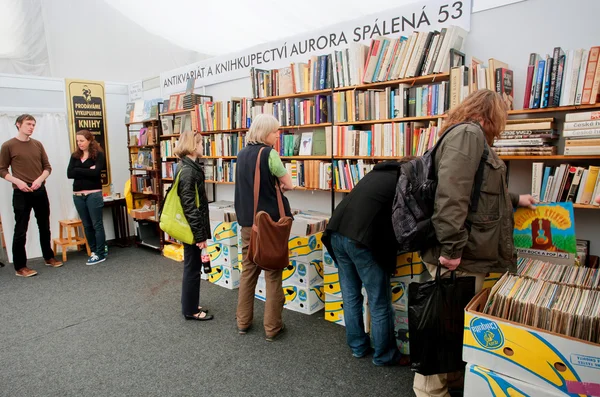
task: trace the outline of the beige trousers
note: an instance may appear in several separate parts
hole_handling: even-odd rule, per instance
[[[450,397],[448,387],[455,387],[459,388],[463,386],[464,380],[464,371],[454,372],[454,373],[425,376],[419,374],[415,374],[413,389],[417,397]],[[461,277],[474,276],[476,280],[475,285],[475,293],[481,292],[486,274],[456,271],[456,276]],[[432,278],[436,276],[437,266],[435,265],[426,264],[427,269]],[[443,268],[441,271],[442,277],[450,275],[450,270]]]
[[[237,324],[239,329],[247,329],[252,325],[255,294],[256,285],[261,271],[264,271],[266,286],[266,297],[264,317],[264,327],[267,337],[275,335],[279,332],[283,325],[282,318],[282,314],[285,298],[282,287],[282,274],[283,270],[264,270],[258,266],[247,257],[252,227],[241,227],[242,239],[242,261],[243,267],[240,279],[240,283],[238,295],[237,318]]]

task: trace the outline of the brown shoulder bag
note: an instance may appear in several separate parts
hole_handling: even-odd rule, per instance
[[[260,149],[256,162],[254,181],[254,204],[253,223],[250,241],[248,249],[248,257],[258,266],[266,270],[280,270],[288,266],[289,258],[289,254],[288,243],[292,225],[293,219],[285,214],[282,196],[279,186],[276,186],[277,197],[280,219],[275,223],[269,214],[264,211],[257,211],[260,187],[260,160],[262,152],[265,148]]]

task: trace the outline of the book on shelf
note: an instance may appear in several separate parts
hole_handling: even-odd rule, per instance
[[[589,49],[574,49],[564,50],[560,47],[554,47],[552,54],[541,56],[535,52],[530,54],[527,70],[523,105],[523,109],[549,108],[553,107],[588,104],[596,104],[600,82],[600,64],[598,60],[600,56],[600,46],[596,46]]]
[[[600,170],[599,166],[575,166],[567,164],[562,164],[555,166],[545,166],[543,162],[534,162],[532,165],[532,195],[541,202],[571,202],[577,204],[587,205],[592,204],[593,197],[599,183],[598,175]]]
[[[556,154],[557,150],[555,144],[558,142],[559,136],[555,129],[554,118],[542,118],[538,119],[508,120],[500,136],[494,141],[493,148],[498,155],[551,155]]]
[[[142,169],[153,169],[153,151],[149,149],[139,149],[138,153],[132,153],[132,164],[133,168]]]
[[[435,121],[428,122],[415,122],[395,123],[375,124],[369,127],[336,126],[333,138],[333,156],[353,156],[400,157],[409,155],[416,156],[422,155],[437,142],[439,130]]]
[[[600,155],[600,111],[589,111],[591,112],[572,113],[568,113],[565,117],[563,136],[565,137],[565,142],[564,155],[576,155],[580,156],[593,155]]]
[[[220,182],[235,182],[236,168],[237,160],[225,160],[220,158],[218,159],[204,159],[204,166],[205,178],[207,181]]]
[[[291,177],[293,185],[309,189],[319,189],[326,190],[331,188],[332,184],[332,164],[329,162],[317,160],[294,160],[288,161],[284,159],[284,164]]]
[[[155,194],[157,191],[156,186],[157,188],[157,183],[156,179],[148,175],[131,175],[131,180],[132,192],[137,193]]]
[[[251,113],[253,118],[260,114],[270,114],[277,118],[282,127],[291,126],[297,126],[315,124],[328,123],[332,123],[332,115],[330,111],[332,108],[332,97],[324,95],[317,95],[311,98],[288,98],[269,103],[255,104],[252,108]]]
[[[205,156],[215,157],[230,156],[237,156],[242,147],[240,136],[236,133],[219,133],[217,134],[206,135],[202,137],[202,155]]]
[[[361,159],[354,161],[348,159],[344,160],[334,160],[332,167],[333,181],[335,189],[342,190],[351,190],[366,174],[372,170],[375,164],[371,163],[367,163]]]
[[[160,148],[161,158],[174,157],[174,153],[175,147],[176,147],[178,142],[178,138],[174,137],[172,137],[169,139],[160,141]]]
[[[161,174],[162,178],[174,178],[176,175],[179,166],[177,162],[175,161],[166,161],[161,163]]]
[[[169,118],[161,118],[162,134],[163,135],[171,135],[174,133],[173,130],[173,122],[174,121]]]

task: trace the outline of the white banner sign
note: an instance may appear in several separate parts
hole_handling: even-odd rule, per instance
[[[142,81],[138,81],[128,85],[129,97],[129,102],[133,102],[140,99],[143,99],[143,86]]]
[[[283,40],[267,43],[236,53],[212,58],[166,72],[160,74],[162,96],[166,98],[171,94],[184,92],[188,78],[196,79],[195,88],[241,78],[249,77],[250,68],[271,69],[289,66],[290,62],[305,61],[311,56],[331,53],[335,49],[347,48],[351,43],[369,44],[371,39],[381,36],[395,37],[409,35],[414,31],[431,31],[454,25],[469,31],[470,25],[472,4],[471,0],[430,0],[426,2],[418,2],[368,16],[326,27],[317,31],[300,35]]]

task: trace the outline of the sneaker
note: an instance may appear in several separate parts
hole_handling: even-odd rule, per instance
[[[282,335],[285,329],[285,325],[283,323],[282,326],[280,330],[275,334],[271,336],[267,336],[265,340],[271,342],[275,340]]]
[[[93,253],[92,254],[86,263],[86,265],[94,265],[105,261],[107,259],[103,256],[98,256],[97,254]]]
[[[51,259],[45,260],[45,264],[48,266],[56,268],[60,267],[64,264],[54,258],[49,258]]]
[[[249,329],[250,328],[243,328],[245,329],[239,328],[238,329],[238,333],[239,335],[243,335],[247,334],[247,333]]]
[[[25,277],[30,277],[34,276],[38,274],[37,271],[34,270],[27,267],[24,267],[16,271],[16,276]]]

